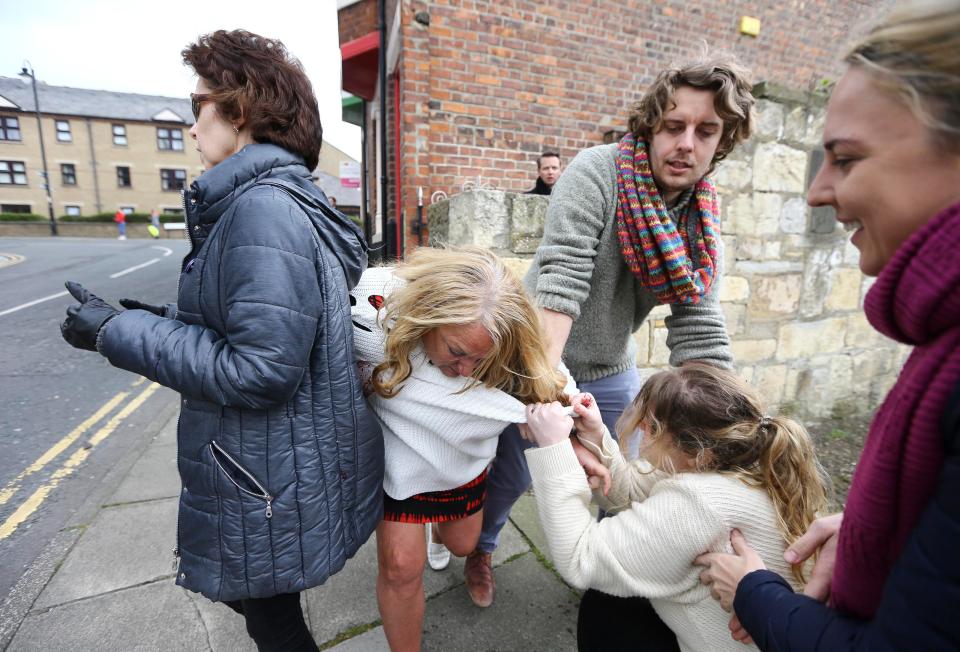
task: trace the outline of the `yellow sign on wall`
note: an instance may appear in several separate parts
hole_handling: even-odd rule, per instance
[[[761,24],[759,19],[751,16],[741,16],[739,28],[741,34],[757,37],[759,33]]]

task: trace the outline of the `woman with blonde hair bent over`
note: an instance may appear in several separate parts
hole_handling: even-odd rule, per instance
[[[384,519],[377,529],[379,569],[377,595],[387,640],[392,650],[419,650],[424,607],[422,576],[426,558],[424,523],[432,523],[450,552],[462,557],[474,550],[480,532],[488,466],[494,457],[499,435],[506,425],[525,421],[524,403],[563,399],[566,377],[548,364],[537,310],[527,297],[518,278],[494,254],[479,248],[447,249],[422,248],[397,267],[369,268],[354,291],[355,354],[367,373],[368,401],[383,426],[385,446]]]

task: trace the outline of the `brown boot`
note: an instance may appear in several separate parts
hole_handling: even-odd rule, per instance
[[[467,590],[472,600],[476,606],[483,608],[489,607],[494,600],[495,584],[492,567],[491,553],[487,553],[480,550],[475,550],[466,557],[464,572]]]

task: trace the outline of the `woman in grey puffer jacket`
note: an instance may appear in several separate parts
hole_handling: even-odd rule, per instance
[[[260,649],[316,649],[300,611],[299,592],[322,583],[351,557],[375,529],[382,512],[383,443],[379,428],[365,404],[354,365],[348,292],[366,267],[366,246],[357,227],[330,207],[309,176],[318,159],[322,135],[316,101],[304,72],[279,43],[240,30],[206,35],[182,54],[200,77],[193,100],[196,123],[190,131],[207,169],[185,194],[185,214],[191,249],[183,264],[176,306],[155,307],[124,299],[121,313],[72,282],[68,287],[82,305],[71,307],[61,331],[72,345],[97,350],[115,366],[136,372],[182,393],[178,437],[178,465],[182,481],[177,533],[177,584],[226,604],[246,617],[248,631]]]

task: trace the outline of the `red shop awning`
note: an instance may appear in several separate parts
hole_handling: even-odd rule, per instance
[[[345,91],[369,101],[373,99],[377,80],[379,56],[379,32],[375,31],[341,45],[342,69],[342,84]]]

